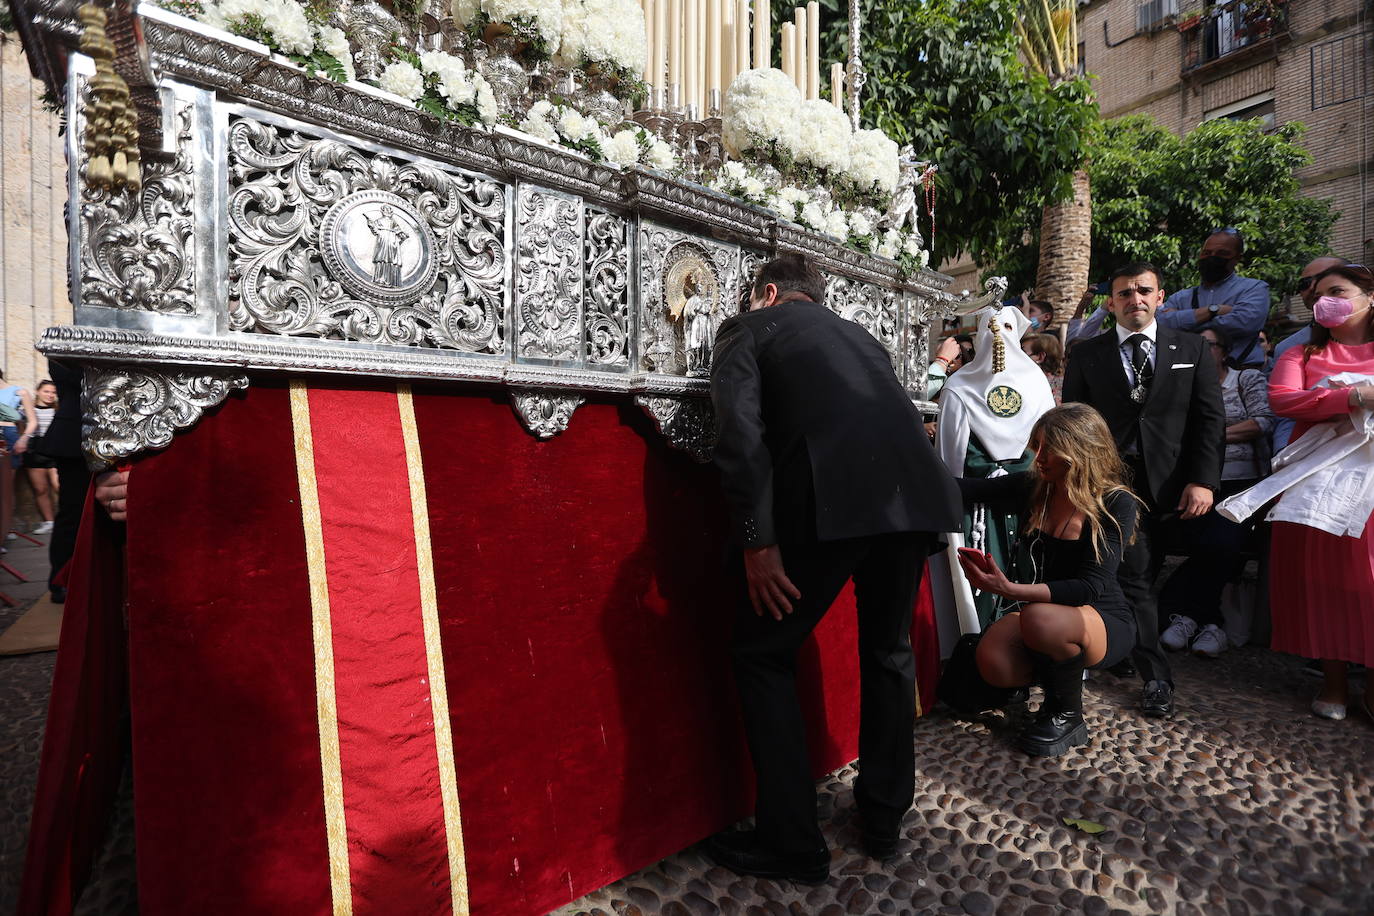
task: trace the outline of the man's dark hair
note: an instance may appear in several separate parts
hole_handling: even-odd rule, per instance
[[[1239,229],[1235,227],[1223,227],[1214,230],[1208,234],[1207,238],[1217,235],[1227,235],[1235,238],[1238,246],[1238,255],[1243,255],[1245,251],[1245,240],[1243,235]]]
[[[1112,272],[1107,281],[1108,289],[1108,295],[1111,295],[1115,280],[1122,277],[1133,277],[1148,273],[1154,275],[1157,284],[1161,284],[1162,280],[1159,270],[1150,262],[1141,261],[1123,265]]]
[[[758,270],[753,287],[753,295],[761,296],[766,286],[772,284],[777,287],[780,300],[784,299],[784,293],[794,292],[819,304],[824,304],[826,296],[826,284],[823,276],[803,254],[788,253],[781,255],[765,264]],[[800,297],[793,295],[787,299],[795,299]]]

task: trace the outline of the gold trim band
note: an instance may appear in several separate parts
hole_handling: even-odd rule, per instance
[[[334,916],[352,916],[352,905],[335,687],[335,674],[329,596],[307,387],[303,380],[290,380],[290,399],[310,593],[315,665],[316,694],[332,906]]]
[[[455,916],[469,916],[469,905],[465,857],[453,740],[450,720],[440,633],[425,480],[411,387],[400,383],[397,392],[409,480],[422,619],[431,696],[438,769],[447,843],[453,910]]]

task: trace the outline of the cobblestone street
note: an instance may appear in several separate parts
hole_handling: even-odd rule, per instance
[[[1318,681],[1302,673],[1299,659],[1247,647],[1213,662],[1178,655],[1179,712],[1171,722],[1144,719],[1133,711],[1139,684],[1099,673],[1087,687],[1092,744],[1055,760],[1028,758],[1010,746],[1023,713],[961,722],[940,709],[919,721],[915,734],[918,764],[917,798],[896,860],[881,866],[861,855],[851,819],[853,768],[848,766],[824,781],[820,812],[833,848],[832,878],[818,889],[734,876],[689,849],[556,911],[557,915],[748,914],[1107,913],[1366,914],[1374,911],[1374,849],[1368,840],[1374,833],[1374,724],[1357,714],[1342,723],[1315,719],[1306,708]],[[4,805],[0,831],[0,912],[12,912],[17,892],[54,653],[0,658],[0,692],[6,711],[0,745]],[[79,913],[136,913],[131,810],[127,787],[112,836]],[[23,541],[11,551],[10,560],[38,578],[42,549]],[[1063,825],[1064,817],[1089,819],[1106,827],[1094,836]],[[40,585],[8,588],[14,597],[35,598]],[[19,613],[0,611],[0,626],[7,626]]]

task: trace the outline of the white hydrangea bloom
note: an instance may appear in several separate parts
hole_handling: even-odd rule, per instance
[[[425,89],[423,76],[420,71],[405,61],[396,61],[389,64],[379,77],[378,84],[381,89],[412,101],[418,100],[424,93]]]
[[[899,148],[881,129],[853,131],[850,143],[850,163],[846,173],[854,185],[860,191],[888,196],[895,192],[899,175]]]
[[[643,10],[636,0],[566,0],[563,9],[559,53],[565,61],[575,66],[584,63],[607,63],[636,74],[643,72],[647,61],[646,25]]]
[[[614,134],[603,147],[603,152],[607,160],[621,168],[627,168],[637,163],[641,151],[639,141],[639,134],[637,130],[627,128]]]
[[[850,227],[844,212],[838,208],[830,213],[826,219],[824,231],[842,242],[848,239],[850,231]]]
[[[818,100],[805,100],[800,103],[800,109],[796,116],[799,123],[799,135],[795,149],[798,162],[826,170],[836,176],[848,170],[851,161],[850,146],[852,130],[849,119],[843,111],[829,102]]]
[[[723,99],[721,112],[723,141],[727,149],[737,157],[749,150],[766,149],[771,141],[795,156],[800,136],[798,110],[801,104],[801,96],[791,78],[777,69],[752,69],[741,72],[732,82]]]

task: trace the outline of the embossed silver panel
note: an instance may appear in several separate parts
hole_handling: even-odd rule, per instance
[[[222,402],[232,390],[247,388],[248,380],[244,373],[229,371],[151,369],[147,367],[118,365],[110,367],[87,368],[83,389],[83,443],[89,457],[109,464],[142,452],[167,446],[177,430],[189,427],[199,420],[204,411]]]
[[[517,356],[522,358],[582,362],[583,234],[583,203],[576,197],[522,183],[517,192],[516,215],[517,254],[515,276],[514,332]]]
[[[342,142],[238,115],[230,119],[227,144],[228,182],[229,317],[231,329],[379,343],[437,347],[478,354],[502,354],[507,251],[505,244],[506,187],[491,179],[402,158],[367,154]]]
[[[628,370],[630,366],[631,320],[631,300],[630,223],[623,218],[605,211],[588,209],[586,226],[586,279],[585,312],[586,357],[589,367]]]

